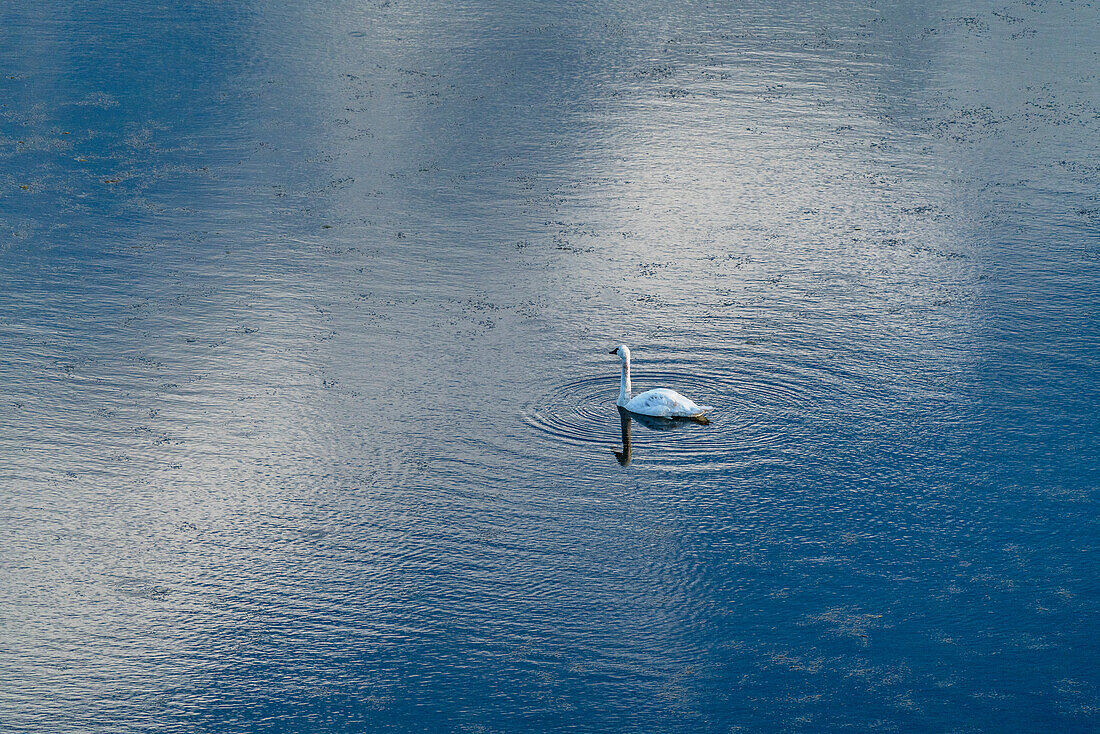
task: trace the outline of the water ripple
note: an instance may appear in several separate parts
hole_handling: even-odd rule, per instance
[[[669,386],[690,396],[698,402],[715,406],[710,427],[687,422],[647,421],[632,432],[633,443],[655,449],[647,458],[690,464],[719,462],[732,455],[759,454],[786,442],[802,417],[832,401],[839,391],[836,379],[822,373],[808,374],[757,358],[709,368],[694,363],[671,361],[672,369],[635,371],[631,377],[639,392],[658,386]],[[551,385],[523,409],[523,420],[555,442],[581,448],[587,447],[600,452],[621,443],[621,424],[615,401],[618,390],[617,374],[581,377]]]

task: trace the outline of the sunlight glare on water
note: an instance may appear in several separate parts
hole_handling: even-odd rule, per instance
[[[1100,208],[1100,18],[1093,3],[611,2],[588,4],[366,2],[145,4],[14,4],[0,10],[0,729],[13,732],[278,731],[1093,731],[1099,726],[1097,537]],[[716,408],[710,425],[658,430],[634,420],[625,461],[614,344],[633,348],[635,391],[667,386]]]

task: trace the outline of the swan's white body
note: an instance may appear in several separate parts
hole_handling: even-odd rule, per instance
[[[652,389],[631,397],[630,372],[630,351],[625,345],[621,345],[610,353],[620,355],[621,365],[621,374],[620,393],[616,404],[633,413],[644,415],[671,419],[680,418],[702,418],[704,413],[714,409],[709,406],[700,406],[690,399],[673,390],[665,388]]]

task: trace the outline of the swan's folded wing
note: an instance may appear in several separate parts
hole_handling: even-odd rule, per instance
[[[709,408],[697,405],[692,401],[684,396],[672,390],[663,388],[657,388],[638,395],[629,402],[626,408],[631,411],[647,415],[666,417],[689,417],[703,412]]]

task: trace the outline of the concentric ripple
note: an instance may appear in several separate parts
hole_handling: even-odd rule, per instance
[[[541,397],[538,404],[527,406],[524,412],[524,418],[527,423],[554,438],[572,444],[605,444],[617,437],[619,433],[619,421],[615,401],[618,390],[618,378],[610,376],[582,378],[553,386],[549,393]]]
[[[781,444],[789,445],[803,419],[848,391],[842,379],[820,372],[799,370],[772,362],[766,355],[705,367],[693,362],[668,360],[669,370],[633,369],[631,378],[637,392],[664,385],[682,392],[700,403],[715,406],[709,427],[686,422],[650,425],[634,420],[631,436],[635,456],[646,461],[687,464],[710,463],[724,464],[727,459],[762,453]],[[523,411],[524,421],[554,441],[602,452],[621,443],[621,420],[615,404],[619,385],[618,374],[584,377],[556,384]]]

